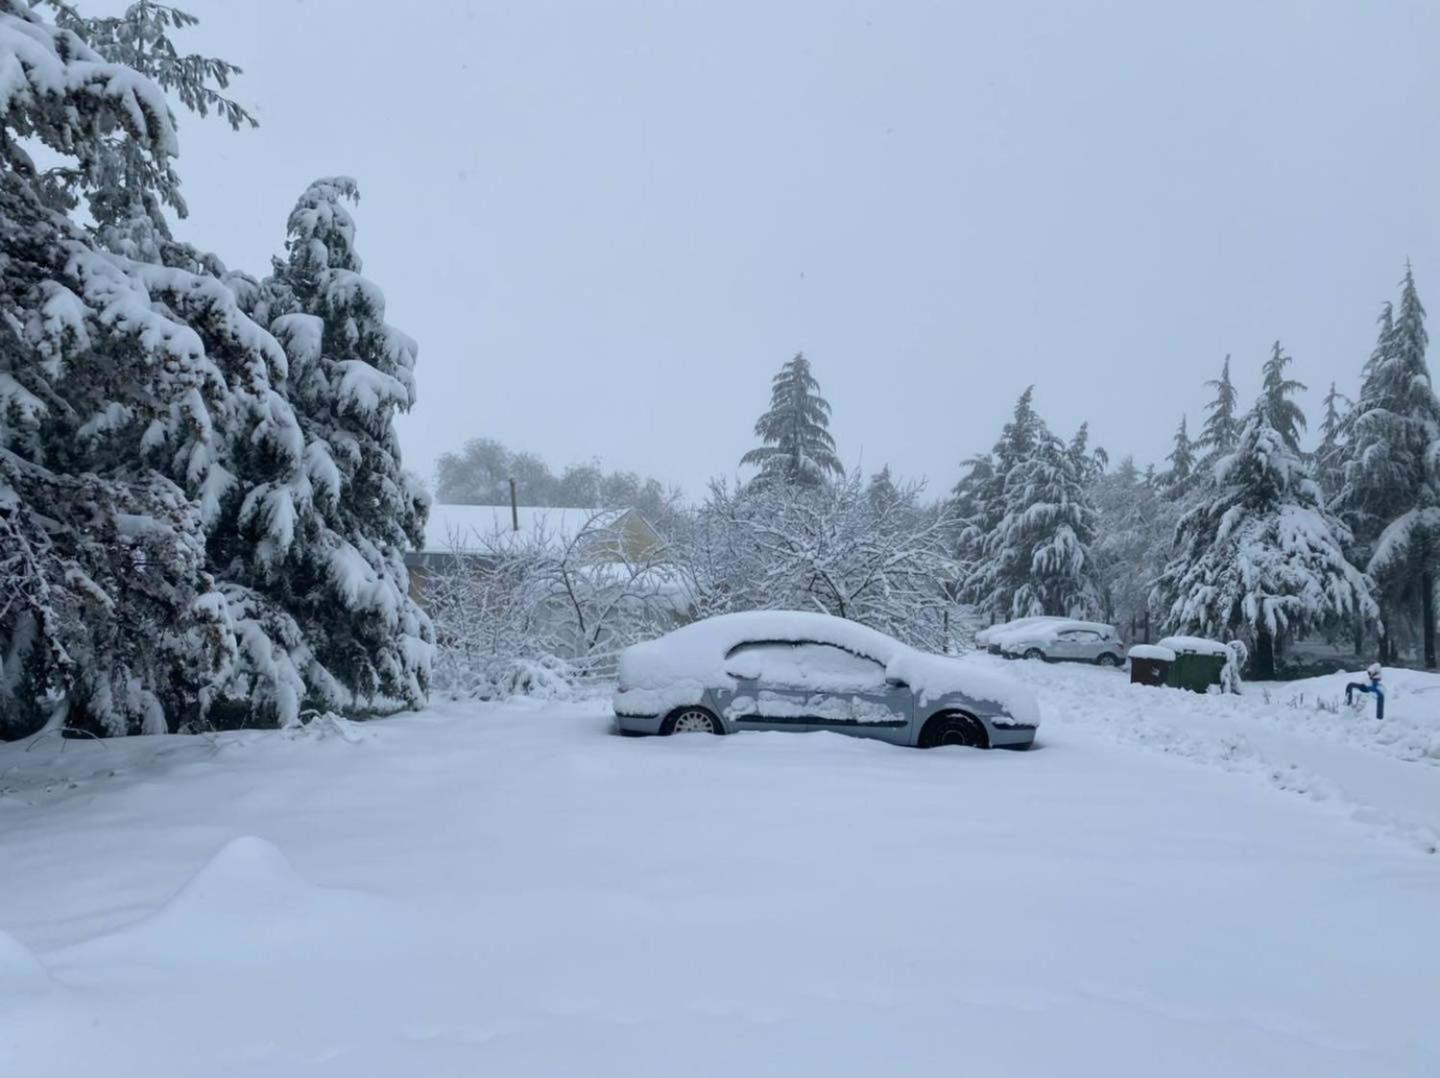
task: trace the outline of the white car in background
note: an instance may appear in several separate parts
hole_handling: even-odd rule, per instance
[[[1115,629],[1108,624],[1076,620],[1058,619],[1005,635],[1001,652],[1008,658],[1038,659],[1052,662],[1064,661],[1092,663],[1104,666],[1118,667],[1124,664],[1124,648]]]
[[[1055,616],[1027,616],[991,626],[976,633],[975,638],[976,646],[993,654],[1002,654],[1004,646],[1009,637],[1035,630],[1048,624],[1067,621],[1071,619]]]

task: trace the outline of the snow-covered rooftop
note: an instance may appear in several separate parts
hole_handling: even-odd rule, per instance
[[[559,546],[571,540],[589,525],[602,528],[611,527],[627,514],[628,510],[573,507],[540,507],[520,506],[515,512],[519,528],[514,527],[511,506],[459,505],[437,503],[431,506],[421,553],[430,554],[458,553],[487,553],[536,542]]]

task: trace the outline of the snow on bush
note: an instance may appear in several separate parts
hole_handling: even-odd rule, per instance
[[[558,696],[570,692],[582,678],[609,675],[620,648],[651,637],[675,625],[678,582],[663,545],[634,555],[608,531],[614,515],[602,512],[587,519],[571,534],[557,534],[543,521],[522,537],[499,528],[487,534],[453,537],[451,552],[433,559],[424,572],[426,605],[436,629],[435,689],[448,696],[493,699],[515,695]]]
[[[933,651],[952,649],[951,618],[956,568],[947,548],[954,522],[947,513],[921,506],[922,485],[912,484],[880,491],[867,488],[857,471],[839,480],[800,484],[777,481],[734,489],[721,480],[712,484],[706,502],[688,522],[676,545],[677,563],[697,617],[756,609],[811,610],[850,619]]]

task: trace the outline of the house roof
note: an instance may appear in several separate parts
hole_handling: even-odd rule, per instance
[[[620,522],[631,510],[572,507],[517,507],[518,530],[513,527],[511,506],[452,505],[436,503],[431,506],[425,532],[425,541],[420,554],[491,553],[535,542],[558,548],[569,542],[590,523],[601,528],[611,528]]]

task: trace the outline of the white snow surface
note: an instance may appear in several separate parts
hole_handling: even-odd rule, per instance
[[[1349,673],[1221,697],[1129,685],[1120,671],[1026,663],[1015,672],[1038,694],[1048,719],[1032,752],[917,751],[823,733],[632,739],[613,737],[604,698],[562,704],[450,705],[363,726],[354,738],[257,732],[72,742],[50,738],[0,747],[0,1075],[39,1078],[389,1078],[780,1075],[798,1078],[1109,1075],[1178,1078],[1431,1078],[1440,1071],[1440,932],[1440,677],[1392,669],[1386,721],[1327,708]]]
[[[679,628],[657,639],[632,646],[622,653],[618,669],[620,687],[614,701],[617,712],[632,714],[660,714],[686,704],[698,703],[705,688],[733,689],[738,685],[734,673],[749,674],[748,661],[742,653],[730,658],[736,648],[749,643],[776,642],[829,644],[881,664],[887,674],[914,689],[922,705],[952,692],[997,704],[1016,725],[1039,726],[1041,713],[1033,694],[1014,678],[974,661],[924,653],[858,623],[820,613],[792,611],[756,611],[716,616]],[[818,671],[808,684],[819,685],[824,676]]]
[[[1225,657],[1230,654],[1226,644],[1202,637],[1180,635],[1167,637],[1158,642],[1158,646],[1168,649],[1178,654],[1190,653]]]
[[[1140,644],[1132,646],[1128,651],[1128,657],[1132,659],[1156,660],[1173,662],[1176,658],[1176,652],[1165,646]]]

